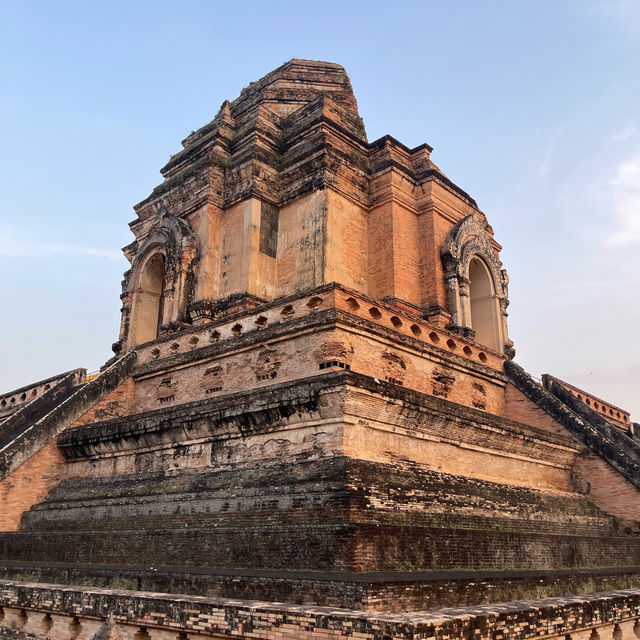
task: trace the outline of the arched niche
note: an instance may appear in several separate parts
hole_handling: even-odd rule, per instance
[[[158,336],[159,329],[163,320],[166,265],[165,255],[159,251],[151,252],[141,267],[138,279],[138,285],[135,291],[132,311],[133,319],[132,323],[133,345],[139,344],[153,340]]]
[[[122,316],[119,340],[113,346],[114,352],[118,355],[141,343],[155,339],[159,333],[189,322],[187,307],[192,296],[195,283],[196,264],[199,258],[199,245],[188,221],[165,212],[159,214],[155,225],[141,238],[128,247],[125,253],[131,262],[131,269],[126,273],[122,285]]]
[[[484,223],[478,215],[472,214],[461,220],[451,229],[441,250],[447,289],[449,312],[451,316],[451,329],[489,348],[512,357],[515,353],[508,338],[507,326],[508,288],[508,276],[501,263],[491,237]]]
[[[475,335],[475,341],[496,351],[501,351],[502,347],[501,340],[501,330],[499,318],[500,311],[492,276],[484,261],[476,255],[469,263],[469,303],[471,318],[471,328]]]

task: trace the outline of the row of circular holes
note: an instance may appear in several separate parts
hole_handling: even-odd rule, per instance
[[[604,405],[599,405],[599,402],[594,401],[593,407],[595,410],[599,410],[606,415],[607,413],[607,407]],[[587,396],[584,400],[581,394],[577,394],[578,399],[585,402],[589,406],[591,406],[591,400]],[[628,419],[626,415],[622,415],[619,411],[616,411],[615,417],[622,420],[626,422]],[[614,413],[613,409],[609,407],[608,412],[611,417],[614,417]]]
[[[323,302],[322,298],[314,296],[308,302],[306,306],[312,309],[316,308]],[[360,304],[353,298],[348,298],[346,301],[348,307],[353,311],[360,309]],[[402,319],[395,315],[389,318],[395,329],[400,329],[403,325]],[[286,317],[293,315],[294,310],[292,305],[286,305],[281,311],[281,316]],[[370,307],[369,313],[373,319],[380,319],[382,314],[377,307]],[[261,315],[256,318],[255,323],[258,327],[265,327],[268,321],[266,316]],[[422,329],[416,324],[412,324],[410,327],[411,332],[417,337],[422,334]],[[428,336],[432,343],[437,344],[440,342],[440,337],[436,332],[432,331]],[[237,322],[231,329],[232,334],[239,335],[243,330],[243,326]],[[189,341],[189,346],[192,350],[196,347],[200,340],[198,336],[192,336]],[[220,337],[220,333],[215,330],[210,333],[209,338],[211,342],[217,342]],[[453,339],[449,338],[446,343],[447,347],[454,352],[457,348],[457,344]],[[179,342],[173,342],[169,348],[171,353],[174,354],[179,350],[180,346]],[[463,349],[464,354],[469,358],[473,355],[472,349],[466,344]],[[151,353],[154,360],[160,356],[160,349],[154,348]],[[487,361],[487,355],[483,352],[479,352],[478,357],[483,363]]]
[[[382,319],[382,314],[377,307],[369,307],[369,315],[376,320]],[[353,311],[357,311],[360,307],[359,303],[353,298],[346,299],[347,306]],[[399,317],[394,315],[390,319],[391,324],[398,330],[403,326],[403,322]],[[416,324],[412,324],[409,328],[412,333],[417,337],[422,336],[422,329]],[[428,337],[433,344],[438,344],[440,341],[440,337],[435,331],[431,331]],[[446,343],[447,347],[454,352],[457,348],[457,344],[453,339],[449,338]],[[473,350],[466,344],[463,349],[464,354],[468,357],[473,356]],[[487,362],[487,355],[483,352],[479,352],[478,357],[482,363]]]
[[[306,306],[312,309],[316,308],[323,302],[322,298],[314,296],[308,302]],[[282,317],[287,318],[294,314],[294,309],[292,305],[287,305],[281,310],[280,314]],[[259,315],[255,320],[256,327],[262,328],[266,326],[268,322],[268,318],[263,315]],[[235,335],[240,335],[245,328],[240,323],[236,323],[231,329],[231,333]],[[209,335],[209,342],[217,342],[220,338],[220,332],[216,330],[212,330]],[[200,341],[199,337],[194,335],[189,339],[188,344],[190,349],[194,349]],[[173,342],[169,347],[171,355],[176,354],[181,345],[177,342]],[[160,355],[160,349],[156,347],[151,352],[152,358],[157,359]]]
[[[0,402],[0,407],[4,408],[8,405],[16,405],[16,398],[14,395],[8,402],[6,398]],[[27,393],[23,392],[20,396],[20,401],[23,402],[27,400]],[[38,390],[34,388],[30,394],[32,398],[38,394]],[[48,384],[44,386],[44,391],[50,390],[50,385]]]

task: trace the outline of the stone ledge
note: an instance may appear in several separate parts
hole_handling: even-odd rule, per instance
[[[72,456],[74,449],[89,444],[132,436],[136,434],[170,429],[181,422],[204,418],[219,420],[289,406],[289,416],[295,408],[314,409],[319,393],[342,387],[350,386],[398,400],[412,406],[484,425],[489,425],[520,437],[534,437],[543,442],[578,451],[580,447],[569,437],[564,437],[527,425],[496,416],[489,413],[386,382],[351,371],[341,370],[261,388],[255,391],[246,391],[147,412],[79,427],[61,434],[58,443],[67,456]]]
[[[510,599],[581,593],[596,589],[631,587],[640,581],[640,567],[594,571],[504,571],[376,572],[362,573],[185,567],[106,565],[67,565],[60,563],[40,563],[14,562],[0,564],[0,572],[5,580],[13,580],[86,586],[88,582],[99,588],[115,587],[143,591],[189,594],[309,604],[375,611],[406,611],[435,608],[441,606],[473,606],[487,604],[507,595]]]

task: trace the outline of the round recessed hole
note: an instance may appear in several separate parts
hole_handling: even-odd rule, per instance
[[[189,346],[191,349],[195,348],[199,341],[199,337],[197,336],[192,336],[189,340]]]
[[[317,296],[314,296],[308,301],[306,306],[310,308],[310,309],[314,309],[321,305],[323,301],[323,299]]]
[[[27,396],[26,392],[23,392],[20,397],[21,401],[25,401],[27,397]]]
[[[220,337],[220,333],[219,332],[214,330],[210,333],[209,338],[210,342],[215,342],[219,341]]]
[[[284,317],[288,317],[294,314],[294,310],[292,305],[287,305],[282,309],[281,314]]]
[[[483,352],[479,352],[478,357],[480,360],[483,363],[487,361],[487,355]]]
[[[170,351],[173,353],[177,352],[180,346],[178,342],[175,342],[170,345]]]
[[[382,315],[378,308],[374,307],[370,307],[369,312],[370,316],[375,319],[379,319],[383,316]]]
[[[360,305],[355,298],[351,297],[345,300],[345,302],[347,306],[351,311],[355,311],[359,309]]]
[[[472,354],[472,349],[467,345],[465,345],[463,349],[464,354],[467,356],[471,356]]]
[[[155,359],[159,358],[160,354],[160,349],[156,348],[153,348],[151,352],[151,356],[154,360]]]
[[[599,409],[599,404],[598,402],[594,402],[594,405],[593,405],[596,410]]]
[[[411,332],[416,336],[420,336],[422,334],[422,330],[421,329],[417,324],[413,324],[410,328]]]
[[[240,335],[238,334],[242,333],[243,328],[241,324],[237,323],[239,324],[235,324],[231,329],[231,332],[235,335]]]
[[[268,319],[265,315],[261,315],[256,318],[255,322],[256,326],[260,327],[264,327],[267,325]]]
[[[590,406],[591,405],[591,401],[588,397],[586,400],[586,404]]]
[[[454,340],[450,338],[449,338],[446,343],[448,348],[451,350],[455,350],[457,347],[457,346]]]
[[[35,397],[36,396],[38,392],[37,389],[33,389],[31,395],[33,397]]]
[[[399,328],[403,326],[403,324],[400,318],[396,316],[391,316],[390,320],[392,324],[395,328]]]
[[[440,338],[437,333],[432,331],[431,333],[430,331],[429,337],[430,341],[435,344],[439,343],[440,339]]]

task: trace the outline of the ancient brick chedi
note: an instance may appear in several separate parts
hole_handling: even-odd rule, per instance
[[[541,386],[513,361],[515,353],[507,332],[508,280],[490,224],[475,202],[432,162],[428,144],[411,149],[389,136],[369,143],[345,69],[333,63],[292,60],[243,90],[239,98],[223,104],[213,121],[187,137],[162,171],[165,180],[135,209],[134,242],[123,249],[132,266],[123,280],[121,329],[114,356],[94,379],[79,369],[0,396],[0,638],[342,638],[521,637],[640,638],[640,451],[627,413],[548,375]]]

